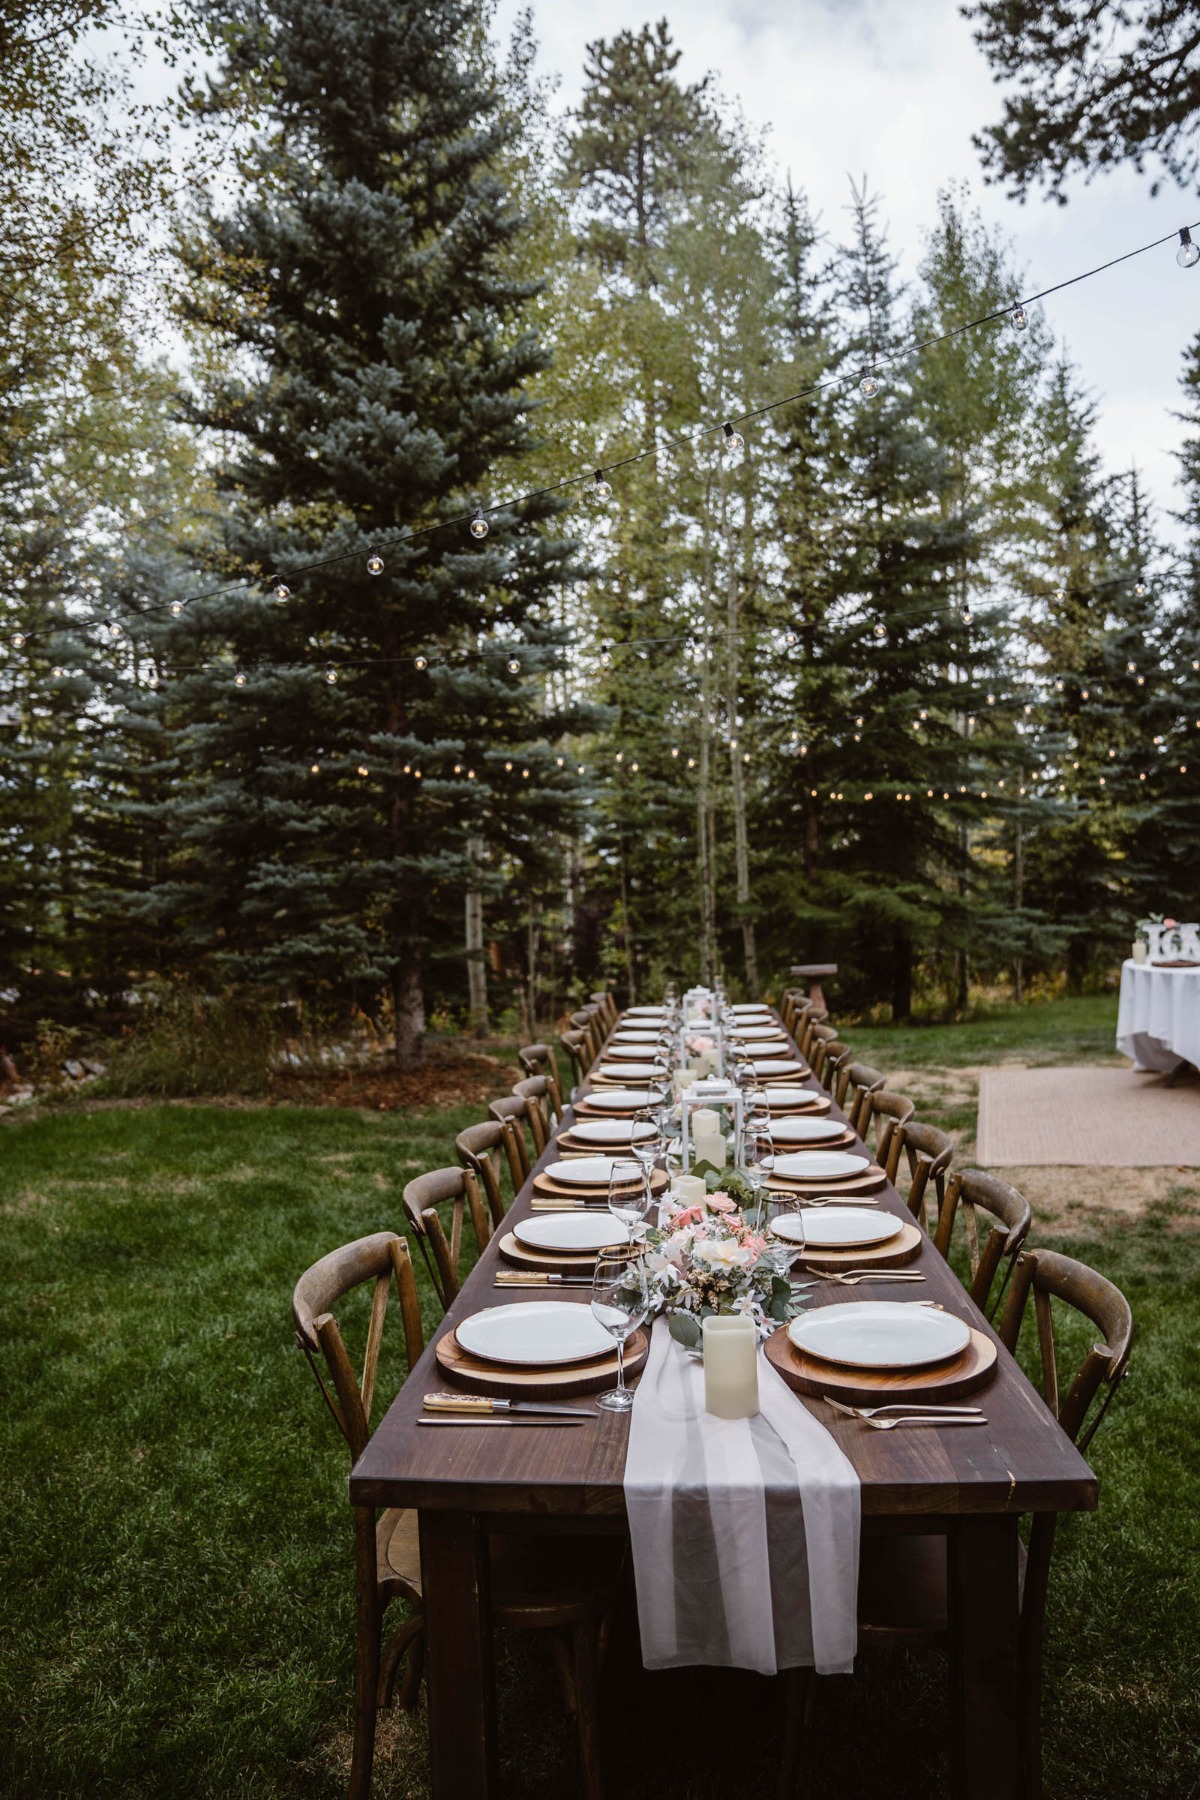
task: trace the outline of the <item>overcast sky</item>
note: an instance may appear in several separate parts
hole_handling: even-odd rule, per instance
[[[922,232],[936,220],[936,191],[950,180],[969,180],[986,219],[1004,227],[1026,276],[1023,292],[1037,291],[1199,217],[1200,202],[1169,185],[1152,200],[1149,178],[1126,168],[1074,186],[1067,207],[1036,197],[1023,206],[983,183],[972,134],[999,118],[1000,94],[954,0],[692,0],[676,10],[624,0],[608,0],[601,11],[560,0],[531,0],[542,72],[559,77],[558,104],[566,108],[578,100],[586,42],[666,15],[683,56],[678,75],[689,82],[713,70],[726,94],[738,97],[751,123],[768,128],[775,160],[808,194],[827,231],[841,230],[850,176],[865,175],[882,195],[892,246],[911,275],[922,252]],[[1099,443],[1111,469],[1139,462],[1160,510],[1172,506],[1179,424],[1169,415],[1178,402],[1182,353],[1200,326],[1200,267],[1181,272],[1166,245],[1048,302],[1048,319],[1100,402]],[[526,0],[500,0],[497,27],[506,37]]]

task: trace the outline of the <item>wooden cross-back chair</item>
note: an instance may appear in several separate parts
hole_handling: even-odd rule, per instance
[[[877,1089],[870,1092],[860,1108],[859,1134],[866,1142],[868,1127],[875,1122],[875,1161],[886,1169],[889,1165],[893,1138],[897,1130],[910,1120],[915,1112],[915,1103],[909,1098],[894,1091]]]
[[[883,1089],[886,1077],[871,1066],[846,1060],[839,1067],[835,1099],[846,1115],[849,1125],[864,1141],[871,1114],[871,1097]]]
[[[460,1290],[461,1280],[459,1269],[465,1220],[469,1215],[477,1248],[481,1252],[491,1234],[491,1226],[473,1170],[467,1167],[442,1168],[412,1178],[403,1189],[403,1203],[408,1221],[412,1227],[443,1310],[447,1309]],[[450,1227],[448,1236],[439,1208],[447,1205],[450,1210]]]
[[[571,1024],[574,1029],[581,1032],[584,1040],[585,1072],[596,1060],[599,1056],[603,1040],[598,1022],[592,1010],[584,1009],[571,1014]]]
[[[998,1335],[1015,1354],[1030,1293],[1034,1295],[1043,1396],[1065,1433],[1084,1451],[1088,1447],[1127,1369],[1134,1324],[1127,1300],[1111,1282],[1087,1266],[1055,1252],[1033,1250],[1018,1256]],[[859,1591],[859,1634],[861,1643],[897,1647],[931,1644],[949,1647],[947,1540],[941,1533],[864,1538]],[[1032,1514],[1027,1546],[1020,1546],[1018,1585],[1019,1692],[1025,1768],[1022,1795],[1041,1800],[1040,1684],[1046,1608],[1057,1516],[1053,1511]],[[1101,1336],[1086,1351],[1063,1398],[1051,1309],[1055,1301],[1093,1323]]]
[[[384,1231],[335,1250],[304,1272],[293,1291],[293,1315],[297,1336],[355,1463],[370,1440],[372,1402],[392,1280],[398,1289],[409,1371],[423,1352],[423,1336],[414,1274],[405,1239]],[[491,1611],[496,1625],[545,1632],[568,1710],[575,1714],[584,1800],[604,1800],[598,1770],[596,1679],[611,1607],[615,1552],[603,1540],[506,1534],[489,1535]],[[369,1800],[378,1707],[388,1703],[399,1668],[405,1664],[399,1704],[412,1709],[418,1701],[424,1658],[423,1600],[418,1513],[413,1509],[354,1507],[356,1582],[356,1680],[349,1800]],[[373,1286],[362,1380],[356,1378],[332,1309],[368,1280]],[[383,1651],[382,1631],[385,1609],[397,1597],[415,1609]],[[317,1356],[323,1357],[332,1392],[323,1377]]]
[[[583,1079],[587,1071],[585,1034],[580,1030],[573,1029],[559,1034],[559,1042],[566,1054],[570,1063],[572,1075],[571,1098],[576,1088]]]
[[[806,1015],[813,1010],[813,1003],[806,993],[799,989],[788,989],[784,994],[781,1009],[781,1016],[786,1028],[792,1036],[798,1038],[802,1029]]]
[[[889,1179],[901,1190],[914,1217],[934,1231],[945,1200],[945,1179],[953,1156],[954,1142],[948,1134],[933,1126],[911,1118],[896,1127],[892,1135],[885,1169]],[[904,1194],[900,1169],[901,1151],[905,1158],[908,1176],[908,1191]],[[931,1190],[933,1199],[933,1218],[928,1217]]]
[[[508,1133],[505,1125],[496,1120],[487,1120],[466,1128],[456,1137],[456,1149],[463,1166],[472,1170],[479,1190],[486,1200],[493,1230],[501,1225],[506,1210],[500,1183],[500,1156],[508,1162]]]
[[[802,1055],[807,1060],[811,1061],[814,1041],[814,1034],[818,1027],[827,1027],[829,1014],[824,1010],[810,1003],[801,1014],[796,1039]]]
[[[608,1033],[614,1028],[619,1018],[619,1014],[613,994],[607,990],[592,993],[589,997],[590,1002],[599,1008],[603,1022]]]
[[[525,1075],[529,1077],[545,1076],[550,1085],[550,1098],[555,1119],[559,1119],[563,1110],[563,1095],[557,1060],[553,1047],[548,1044],[535,1044],[518,1048],[518,1058]]]
[[[840,1040],[835,1029],[829,1026],[817,1025],[813,1029],[809,1060],[814,1074],[821,1085],[832,1091],[833,1072],[839,1062],[850,1055],[849,1047]]]
[[[541,1075],[527,1078],[514,1084],[513,1095],[525,1098],[527,1114],[534,1141],[535,1159],[543,1153],[547,1147],[554,1128],[555,1118],[552,1110],[550,1084],[547,1076]]]
[[[935,1247],[948,1259],[957,1217],[962,1219],[971,1275],[969,1292],[973,1301],[990,1319],[1003,1296],[1016,1259],[1029,1233],[1033,1215],[1029,1200],[1014,1187],[998,1177],[977,1169],[953,1170],[949,1176],[935,1236]],[[980,1242],[980,1214],[993,1222],[985,1240]],[[1004,1276],[993,1299],[992,1288],[1002,1261],[1006,1264]]]
[[[512,1094],[489,1102],[488,1112],[491,1118],[502,1126],[506,1134],[506,1148],[514,1194],[518,1192],[531,1172],[532,1162],[529,1139],[526,1134],[529,1117],[528,1105],[523,1095]]]

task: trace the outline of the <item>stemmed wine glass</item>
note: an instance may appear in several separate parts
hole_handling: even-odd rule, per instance
[[[593,1316],[616,1340],[618,1364],[616,1389],[602,1393],[597,1398],[597,1406],[622,1413],[632,1407],[634,1397],[624,1382],[624,1348],[627,1338],[644,1321],[649,1301],[645,1268],[640,1259],[625,1252],[604,1252],[597,1256],[592,1288],[591,1305]]]
[[[642,1222],[649,1217],[653,1206],[652,1175],[656,1163],[665,1156],[666,1148],[658,1108],[651,1107],[637,1113],[634,1120],[632,1136],[633,1155],[642,1169],[643,1191]]]
[[[774,1169],[775,1155],[770,1113],[764,1109],[750,1111],[744,1121],[742,1143],[741,1170],[755,1194],[756,1206],[756,1227],[762,1224],[763,1192]]]
[[[608,1193],[608,1207],[611,1214],[626,1229],[630,1245],[642,1228],[647,1213],[646,1192],[648,1184],[644,1179],[640,1160],[622,1157],[613,1159],[610,1169]]]

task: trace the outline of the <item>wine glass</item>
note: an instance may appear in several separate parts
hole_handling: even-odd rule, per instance
[[[652,1174],[656,1163],[665,1155],[666,1146],[662,1132],[658,1108],[652,1107],[636,1113],[633,1127],[633,1154],[642,1171],[643,1189],[642,1222],[649,1217],[653,1205]]]
[[[646,1211],[645,1200],[645,1185],[640,1162],[631,1158],[614,1158],[611,1163],[608,1192],[608,1208],[613,1217],[627,1230],[630,1243],[643,1225]]]
[[[625,1252],[612,1251],[600,1253],[596,1260],[591,1299],[593,1317],[616,1339],[618,1364],[617,1388],[598,1395],[597,1405],[607,1410],[626,1411],[633,1405],[634,1395],[626,1388],[624,1376],[624,1347],[626,1339],[645,1319],[649,1301],[645,1268],[640,1259]]]
[[[756,1225],[761,1225],[763,1194],[776,1163],[770,1113],[764,1109],[751,1111],[746,1117],[743,1128],[741,1171],[755,1194],[756,1208]]]

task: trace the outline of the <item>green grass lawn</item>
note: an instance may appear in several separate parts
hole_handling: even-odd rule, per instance
[[[0,1134],[0,1217],[8,1283],[3,1325],[7,1400],[0,1416],[4,1630],[0,1635],[0,1794],[16,1797],[331,1797],[341,1793],[352,1689],[351,1541],[345,1495],[346,1457],[290,1333],[289,1298],[296,1274],[330,1246],[401,1221],[400,1191],[409,1174],[453,1160],[453,1135],[480,1110],[397,1116],[323,1110],[155,1107],[23,1119]],[[1048,1794],[1058,1800],[1199,1796],[1200,1530],[1194,1499],[1200,1416],[1195,1320],[1200,1314],[1200,1237],[1166,1195],[1146,1217],[1061,1246],[1100,1267],[1128,1292],[1140,1327],[1133,1375],[1094,1447],[1103,1498],[1098,1516],[1068,1520],[1059,1537],[1047,1675]],[[768,1792],[778,1713],[770,1683],[708,1672],[646,1678],[620,1643],[607,1671],[604,1707],[616,1797],[696,1800]],[[946,1716],[937,1657],[863,1659],[856,1679],[821,1683],[808,1794],[917,1800],[941,1793]],[[506,1790],[521,1800],[547,1800],[577,1787],[572,1734],[541,1651],[519,1639],[501,1655],[500,1700]],[[383,1727],[379,1800],[425,1795],[423,1718]],[[936,1063],[985,1061],[969,1025],[942,1029]],[[1071,1056],[1105,1029],[1098,1010],[1070,1014]],[[1051,1053],[1044,1009],[1029,1009],[1041,1050]],[[403,1374],[393,1354],[380,1391],[386,1399]],[[913,1055],[874,1050],[886,1066]],[[437,1309],[423,1281],[428,1324]]]
[[[1036,1066],[1118,1060],[1115,1044],[1117,997],[1116,993],[1064,998],[1018,1006],[1007,1005],[979,1009],[969,1020],[956,1024],[847,1025],[844,1035],[854,1048],[856,1058],[885,1070],[943,1064],[969,1066],[1010,1059]]]

